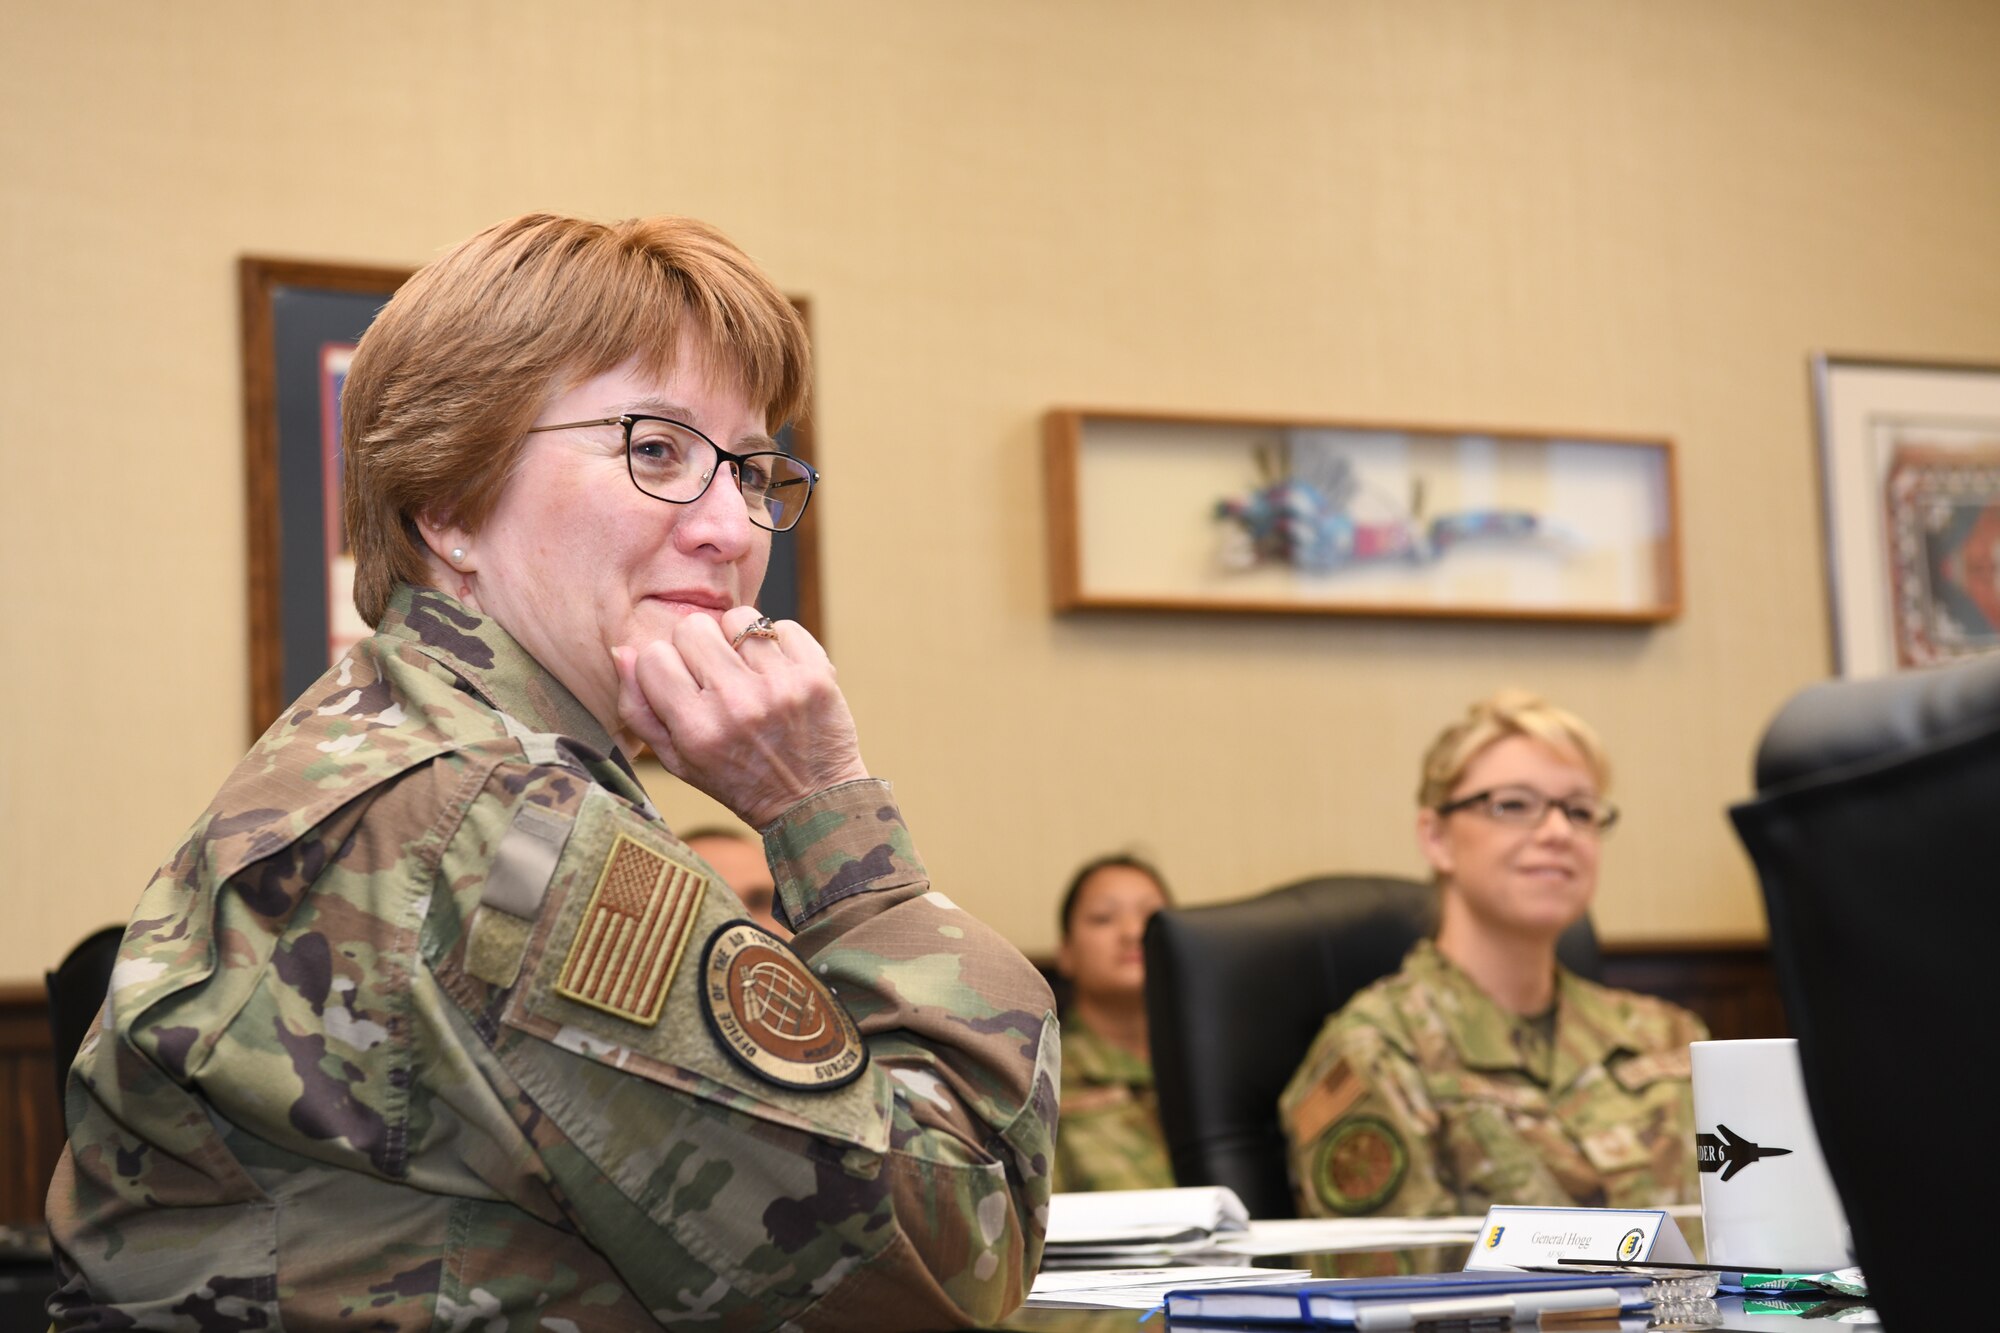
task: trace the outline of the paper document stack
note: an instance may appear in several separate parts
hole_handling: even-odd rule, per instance
[[[1057,1194],[1051,1198],[1044,1267],[1104,1267],[1213,1249],[1218,1238],[1248,1230],[1248,1212],[1236,1194],[1225,1187],[1191,1187],[1185,1188]]]
[[[1468,1244],[1479,1236],[1482,1218],[1468,1217],[1431,1218],[1377,1217],[1252,1220],[1246,1232],[1219,1235],[1214,1248],[1225,1253],[1248,1256],[1300,1255],[1368,1251],[1400,1250]]]
[[[1400,1249],[1467,1243],[1477,1238],[1483,1220],[1478,1217],[1248,1220],[1239,1197],[1225,1187],[1192,1188],[1059,1194],[1052,1199],[1045,1268],[1106,1267],[1165,1262],[1227,1264],[1244,1263],[1254,1257]]]

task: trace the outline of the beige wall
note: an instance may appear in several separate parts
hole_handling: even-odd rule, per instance
[[[893,777],[939,884],[1032,949],[1050,945],[1053,893],[1079,857],[1128,842],[1157,857],[1187,900],[1224,899],[1322,869],[1416,868],[1407,833],[1416,752],[1446,714],[1501,681],[1541,687],[1599,723],[1615,752],[1630,820],[1611,850],[1597,918],[1611,939],[1758,936],[1762,913],[1721,811],[1746,791],[1751,744],[1775,704],[1829,665],[1805,357],[1812,348],[2000,361],[1999,6],[1963,3],[1233,0],[1229,2],[672,4],[666,0],[299,5],[11,4],[0,24],[0,544],[9,717],[0,803],[10,928],[0,935],[0,980],[34,976],[89,926],[120,917],[245,745],[244,522],[234,260],[241,252],[415,264],[492,219],[537,207],[608,216],[682,210],[718,222],[815,307],[829,632],[873,767]],[[1323,621],[1049,616],[1036,423],[1056,403],[1670,434],[1681,446],[1687,614],[1655,631]],[[701,802],[663,791],[677,818]]]

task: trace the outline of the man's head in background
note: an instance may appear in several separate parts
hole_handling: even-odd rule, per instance
[[[792,933],[773,916],[774,881],[766,859],[761,841],[748,834],[722,827],[704,827],[686,834],[683,839],[693,850],[711,865],[742,901],[748,915],[760,925],[782,938],[789,939]]]

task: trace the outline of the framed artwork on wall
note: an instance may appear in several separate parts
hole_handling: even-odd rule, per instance
[[[353,565],[340,516],[339,397],[348,362],[363,331],[412,270],[245,256],[239,260],[245,394],[247,503],[249,536],[250,718],[252,736],[262,733],[288,701],[298,695],[367,630],[352,604]]]
[[[369,630],[352,605],[353,567],[341,514],[340,395],[349,361],[364,331],[412,269],[244,256],[238,261],[245,395],[250,644],[250,732],[258,736],[284,707]],[[795,618],[824,642],[815,517],[825,500],[817,495],[798,527],[775,536],[760,608],[774,618]],[[809,421],[781,431],[780,444],[816,463]],[[803,317],[810,314],[803,299],[793,298]]]
[[[1835,668],[1842,676],[1871,676],[2000,650],[2000,366],[1919,362],[1819,353],[1812,360]]]
[[[1608,435],[1058,408],[1045,416],[1052,601],[1058,611],[1106,609],[1527,620],[1643,624],[1673,619],[1681,605],[1674,457],[1669,440]]]

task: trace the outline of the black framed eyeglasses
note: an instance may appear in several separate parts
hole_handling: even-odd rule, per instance
[[[1620,812],[1614,804],[1587,797],[1558,800],[1524,786],[1504,786],[1486,790],[1437,806],[1436,814],[1446,816],[1476,806],[1496,822],[1515,827],[1538,828],[1552,807],[1560,810],[1573,830],[1578,833],[1603,834],[1617,823]]]
[[[650,497],[674,504],[688,504],[700,499],[725,463],[734,475],[753,524],[774,532],[785,532],[799,523],[818,478],[816,470],[802,460],[777,450],[737,454],[724,449],[695,427],[667,418],[636,413],[598,419],[530,427],[526,433],[615,425],[623,427],[628,474],[636,487]]]

